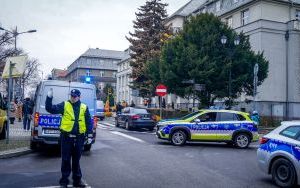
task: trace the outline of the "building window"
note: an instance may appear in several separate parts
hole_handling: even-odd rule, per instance
[[[226,24],[230,27],[232,28],[233,23],[232,16],[231,16],[227,18],[226,19]]]
[[[104,77],[104,71],[100,71],[100,77]]]
[[[300,10],[296,10],[295,16],[297,20],[300,20]]]
[[[116,72],[113,72],[113,77],[116,78]]]
[[[220,0],[216,2],[216,12],[220,11],[221,9],[221,1]]]
[[[89,70],[87,70],[86,73],[87,76],[90,76],[91,75],[91,71]]]
[[[242,11],[241,14],[241,19],[242,25],[245,25],[249,23],[249,18],[250,16],[249,9]]]

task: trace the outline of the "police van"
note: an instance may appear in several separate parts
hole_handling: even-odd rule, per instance
[[[47,93],[51,88],[53,91],[53,97],[52,104],[57,104],[70,99],[70,93],[72,89],[76,89],[80,90],[81,94],[80,101],[87,105],[91,116],[92,126],[88,128],[94,133],[88,136],[85,142],[84,149],[85,151],[89,151],[92,145],[95,141],[96,133],[97,119],[95,115],[96,103],[96,90],[94,85],[90,84],[75,82],[52,80],[44,80],[40,82],[37,88],[34,99],[34,109],[33,120],[31,123],[31,134],[30,149],[37,149],[38,146],[46,145],[55,145],[59,144],[60,132],[59,128],[61,121],[62,116],[59,114],[51,114],[46,111],[45,104]],[[92,138],[92,143],[88,142],[88,138]]]

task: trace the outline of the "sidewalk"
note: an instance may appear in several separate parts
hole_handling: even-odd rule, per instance
[[[17,156],[31,152],[30,147],[29,149],[30,143],[30,131],[24,131],[22,122],[15,121],[14,124],[9,124],[9,141],[7,144],[7,140],[0,140],[0,159],[12,157]]]

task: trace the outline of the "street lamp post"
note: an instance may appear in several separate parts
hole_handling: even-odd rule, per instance
[[[17,36],[25,33],[33,33],[38,31],[36,30],[30,30],[23,32],[18,32],[17,27],[17,25],[15,29],[16,30],[10,31],[1,27],[0,26],[0,30],[3,30],[11,34],[13,35],[11,36],[13,36],[15,40],[14,41],[14,52],[16,56],[17,54]],[[24,88],[23,86],[22,93],[22,100],[24,97]],[[19,85],[21,91],[21,79],[22,79],[20,76],[19,81],[20,82]],[[11,82],[11,85],[9,87],[13,88],[13,82]]]
[[[229,61],[230,59],[229,68],[229,75],[228,92],[229,108],[231,108],[232,103],[231,99],[232,93],[232,58],[235,52],[235,48],[231,50],[229,50]],[[228,41],[227,37],[224,34],[221,38],[221,42],[225,47],[225,45]],[[238,35],[236,38],[235,36],[234,42],[234,46],[238,46],[240,43],[240,39]]]
[[[254,86],[253,93],[253,111],[256,111],[256,102],[257,86],[258,78],[257,74],[258,74],[259,67],[258,63],[256,63],[253,70],[254,75],[253,82],[253,88]]]

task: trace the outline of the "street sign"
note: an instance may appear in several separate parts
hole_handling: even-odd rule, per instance
[[[11,77],[21,77],[23,74],[25,70],[26,64],[26,60],[27,62],[28,56],[26,55],[19,55],[21,56],[16,56],[7,58],[5,66],[3,71],[2,78],[9,78],[9,72],[10,62],[12,66],[12,68],[11,66],[12,72]]]
[[[185,80],[180,83],[187,84],[194,84],[195,83],[194,79],[190,80]]]
[[[204,91],[205,89],[205,84],[194,84],[194,90],[197,91]]]
[[[166,95],[167,93],[167,87],[165,85],[161,84],[159,84],[156,88],[156,93],[158,96],[162,96],[161,97]]]

